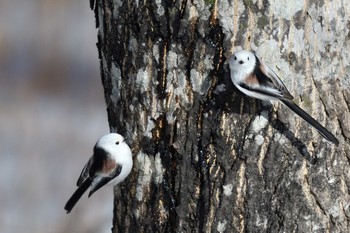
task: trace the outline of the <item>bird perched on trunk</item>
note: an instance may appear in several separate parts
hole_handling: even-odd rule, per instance
[[[133,163],[131,150],[125,141],[124,137],[116,133],[111,133],[101,137],[94,146],[93,154],[85,165],[77,182],[78,187],[66,204],[64,208],[68,213],[72,210],[75,205],[88,188],[91,187],[89,194],[89,197],[100,188],[106,184],[111,184],[115,185],[123,181],[128,176],[131,171]]]
[[[316,128],[323,137],[337,145],[339,142],[335,136],[312,117],[293,102],[293,97],[289,92],[284,84],[276,74],[266,65],[261,62],[255,54],[249,51],[242,50],[234,53],[230,59],[229,63],[231,75],[231,79],[234,85],[242,92],[248,96],[263,100],[279,100],[311,125]]]

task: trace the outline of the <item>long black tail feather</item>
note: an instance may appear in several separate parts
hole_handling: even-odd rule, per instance
[[[296,104],[289,100],[287,100],[281,99],[282,102],[293,111],[302,118],[315,128],[316,128],[321,135],[326,139],[331,142],[332,142],[337,145],[339,144],[339,142],[337,138],[329,131],[313,118]]]
[[[69,200],[67,202],[64,208],[67,212],[67,214],[70,213],[73,208],[82,196],[90,186],[92,182],[92,180],[91,178],[87,178],[77,189],[73,194]]]

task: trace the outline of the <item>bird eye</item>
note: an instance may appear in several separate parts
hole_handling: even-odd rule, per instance
[[[237,60],[237,57],[235,55],[234,60]]]
[[[119,145],[119,141],[118,141],[114,144]]]

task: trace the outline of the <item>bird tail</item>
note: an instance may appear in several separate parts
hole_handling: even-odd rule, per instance
[[[82,196],[85,192],[90,186],[92,182],[92,180],[91,178],[87,178],[77,189],[73,194],[69,200],[67,202],[64,208],[67,212],[67,214],[70,213],[70,212]]]
[[[302,118],[306,121],[311,125],[316,128],[321,135],[326,139],[329,141],[330,141],[337,145],[339,144],[339,142],[335,136],[318,122],[302,109],[294,103],[292,101],[288,100],[281,99],[282,102],[293,111]]]

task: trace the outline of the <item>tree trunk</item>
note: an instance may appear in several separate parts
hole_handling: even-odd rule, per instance
[[[303,1],[299,0],[265,1],[175,1],[101,0],[96,3],[95,10],[98,32],[98,46],[101,63],[101,72],[110,126],[129,138],[134,154],[134,168],[127,180],[115,188],[115,200],[113,232],[350,232],[350,158],[349,151],[350,117],[349,65],[350,49],[350,6],[347,0]],[[227,62],[232,52],[241,48],[254,50],[282,79],[300,106],[337,136],[341,145],[336,146],[324,140],[314,129],[284,106],[277,103],[267,106],[260,101],[244,96],[231,84]]]

